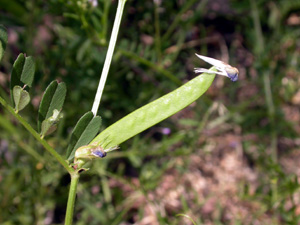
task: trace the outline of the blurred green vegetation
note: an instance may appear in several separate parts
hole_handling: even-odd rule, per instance
[[[195,57],[194,52],[227,61],[240,70],[239,82],[233,83],[223,77],[218,77],[207,93],[198,101],[186,109],[120,146],[121,150],[112,153],[102,160],[93,161],[92,169],[81,175],[75,211],[75,224],[128,224],[140,222],[144,224],[190,224],[181,217],[175,217],[179,213],[188,215],[199,224],[298,224],[300,212],[299,190],[300,108],[300,0],[215,0],[146,1],[128,0],[123,17],[115,52],[99,113],[106,127],[139,107],[169,92],[195,76],[192,68],[209,66]],[[9,40],[6,52],[1,64],[0,83],[0,96],[9,100],[9,75],[14,61],[20,52],[33,56],[37,63],[37,70],[31,96],[35,96],[30,105],[20,114],[36,127],[37,109],[43,91],[52,80],[56,79],[66,82],[68,92],[63,110],[64,116],[56,132],[46,139],[61,155],[65,153],[70,132],[80,117],[91,108],[104,60],[118,1],[58,0],[0,0],[1,22],[8,30]],[[53,159],[32,137],[1,108],[0,121],[0,224],[62,224],[67,200],[69,177]],[[237,190],[228,194],[218,180],[217,171],[224,170],[222,162],[228,156],[240,157],[240,161],[230,161],[225,164],[236,168],[228,174],[236,179],[234,183]],[[192,185],[204,178],[205,188],[197,189]],[[185,183],[189,176],[195,177],[190,184]],[[219,197],[217,203],[211,204],[214,195]],[[206,170],[210,164],[211,170]]]

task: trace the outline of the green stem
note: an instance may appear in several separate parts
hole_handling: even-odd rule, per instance
[[[278,160],[277,151],[277,136],[275,120],[275,109],[272,96],[272,92],[271,87],[269,74],[270,73],[266,72],[263,74],[264,86],[265,96],[267,104],[268,110],[268,114],[269,116],[272,129],[271,132],[271,151],[272,149],[271,155],[272,159],[276,164]]]
[[[256,37],[257,42],[256,43],[256,50],[258,53],[263,52],[265,47],[264,43],[264,39],[261,27],[260,19],[258,10],[257,5],[255,0],[250,0],[250,2],[252,10],[252,14],[254,25],[254,26]]]
[[[273,99],[272,94],[270,78],[270,74],[272,74],[269,69],[268,71],[263,72],[263,80],[264,88],[266,103],[267,103],[268,115],[270,121],[271,127],[271,136],[270,134],[271,144],[270,148],[271,150],[271,157],[274,163],[278,163],[277,143],[278,141],[276,128],[275,113],[275,108]],[[252,15],[253,19],[256,38],[256,53],[259,55],[263,55],[265,50],[265,43],[260,20],[259,13],[257,5],[256,0],[250,0],[250,4],[252,9]],[[277,180],[275,181],[271,181],[272,197],[272,202],[275,203],[278,201],[278,184]],[[275,70],[274,69],[271,65],[271,71]]]
[[[277,152],[277,143],[278,141],[277,136],[275,116],[275,108],[273,99],[272,94],[270,76],[274,70],[273,66],[271,64],[271,73],[270,70],[263,73],[263,80],[265,96],[266,101],[268,110],[268,114],[272,130],[271,133],[271,155],[272,159],[276,164],[278,159]],[[257,43],[257,47],[256,52],[259,55],[263,55],[265,48],[264,39],[262,31],[260,19],[258,10],[257,5],[255,0],[250,0],[250,2],[252,10],[252,14]]]
[[[116,15],[110,40],[104,65],[101,76],[96,95],[94,101],[92,109],[93,114],[96,116],[100,103],[102,95],[106,81],[110,66],[111,63],[114,50],[120,25],[123,12],[125,4],[127,0],[119,0]]]
[[[41,139],[40,135],[18,114],[14,111],[14,110],[4,99],[0,97],[0,102],[10,113],[33,135],[37,141],[41,143],[46,150],[53,156],[69,173],[72,173],[74,171],[62,157],[62,156],[57,153],[44,139]]]
[[[71,225],[73,220],[73,216],[75,203],[77,187],[80,175],[79,177],[78,171],[71,173],[71,182],[69,191],[69,195],[68,199],[67,208],[65,219],[65,225]]]
[[[102,24],[101,39],[105,40],[105,43],[102,44],[106,44],[107,27],[108,21],[107,22],[108,18],[109,10],[111,2],[112,1],[104,1],[104,7],[102,19]]]

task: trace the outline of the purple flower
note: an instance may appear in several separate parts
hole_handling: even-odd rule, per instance
[[[169,128],[162,128],[161,131],[161,133],[165,135],[169,135],[171,133],[171,129]]]

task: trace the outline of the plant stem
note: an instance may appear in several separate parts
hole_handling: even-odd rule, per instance
[[[105,45],[106,43],[107,28],[108,20],[107,22],[108,18],[109,10],[111,3],[111,1],[104,1],[104,6],[102,20],[102,25],[101,38],[103,40],[105,40]]]
[[[263,72],[263,80],[266,103],[267,103],[268,114],[271,126],[272,131],[271,132],[271,155],[272,159],[276,164],[278,160],[277,151],[277,141],[278,143],[276,127],[275,114],[275,108],[273,99],[272,94],[270,77],[271,71],[272,73],[274,69],[272,65],[271,64],[271,68],[267,71]],[[252,14],[257,43],[257,47],[256,52],[259,55],[263,55],[265,50],[265,44],[264,37],[262,31],[260,19],[258,10],[257,5],[255,0],[250,0],[250,2],[252,10]]]
[[[268,114],[269,116],[272,129],[271,132],[271,147],[272,151],[271,154],[272,160],[276,163],[278,162],[277,149],[277,134],[276,130],[275,113],[275,109],[272,96],[271,84],[269,74],[268,72],[265,72],[263,75],[264,86],[265,96],[267,104],[268,110]]]
[[[120,25],[121,20],[125,4],[127,0],[119,0],[118,2],[118,6],[114,23],[110,41],[109,44],[105,61],[97,91],[94,101],[92,109],[94,116],[96,116],[100,103],[105,84],[109,70],[114,50]]]
[[[67,208],[65,219],[65,225],[71,225],[73,220],[73,216],[75,203],[77,187],[80,175],[79,177],[78,171],[71,173],[71,182],[69,191],[69,195],[68,199]]]
[[[258,9],[255,0],[250,0],[250,2],[252,10],[252,14],[254,25],[255,32],[256,36],[256,48],[258,49],[254,49],[259,53],[261,53],[263,52],[265,47],[263,34],[262,32],[260,20]]]
[[[0,102],[10,113],[33,135],[37,141],[41,143],[46,150],[53,156],[70,174],[74,171],[63,158],[60,154],[59,154],[43,139],[40,136],[20,115],[16,113],[12,107],[2,98],[0,96]]]
[[[274,70],[273,65],[269,70],[263,72],[263,80],[265,96],[268,111],[268,115],[271,127],[271,136],[270,134],[271,143],[270,148],[271,152],[271,156],[273,163],[278,163],[277,143],[278,143],[276,124],[275,117],[275,108],[273,99],[272,94],[271,86],[270,75]],[[261,25],[258,8],[255,0],[250,0],[250,4],[252,9],[252,14],[254,25],[257,46],[255,50],[258,55],[263,55],[265,50],[265,45],[264,38],[262,30]],[[274,205],[278,200],[278,180],[274,181],[271,181],[272,197],[272,201]]]

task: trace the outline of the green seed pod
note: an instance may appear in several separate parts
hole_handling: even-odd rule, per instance
[[[104,150],[101,146],[87,145],[83,146],[82,146],[75,151],[75,161],[79,159],[91,160],[95,158],[102,158],[106,156],[106,152]]]
[[[169,117],[187,106],[199,98],[210,86],[215,78],[215,74],[203,73],[192,80],[183,85],[177,89],[146,105],[136,110],[110,126],[99,134],[91,143],[95,144],[100,143],[107,148],[116,146],[132,137],[150,127]],[[214,67],[209,70],[213,71],[217,71]]]

